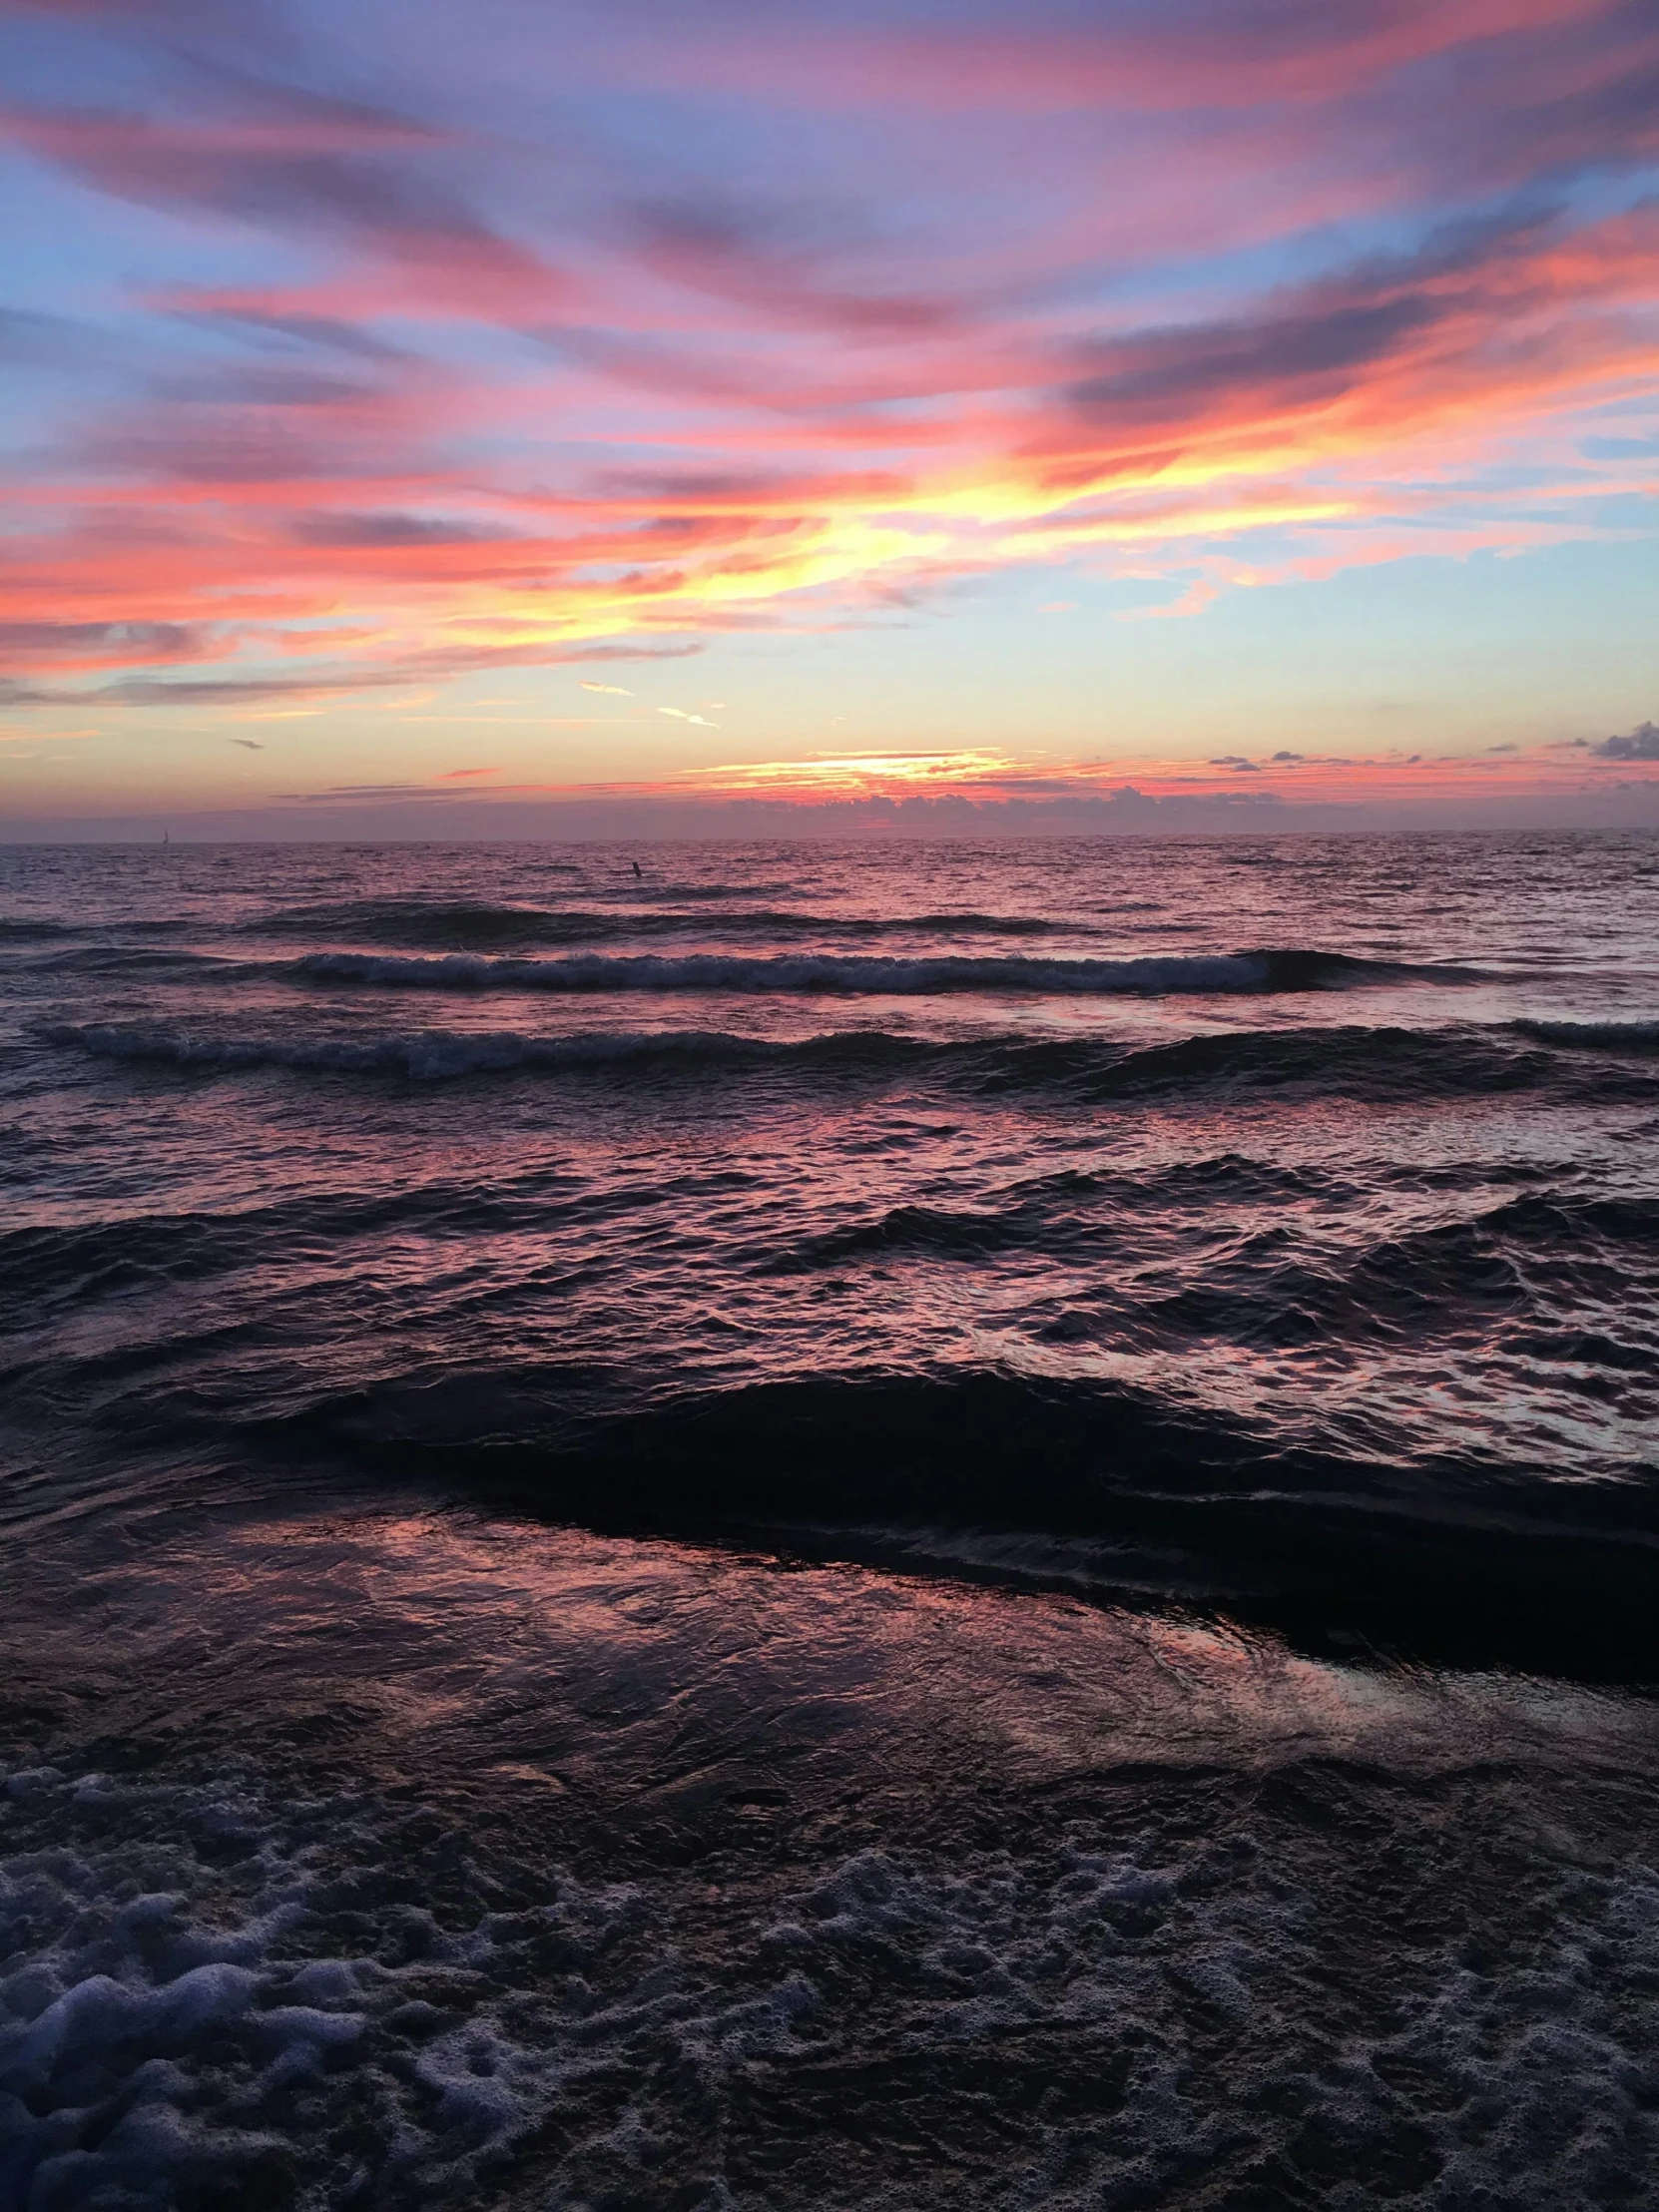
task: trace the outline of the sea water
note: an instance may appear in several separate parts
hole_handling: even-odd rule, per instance
[[[1659,839],[1513,836],[0,850],[0,1439],[7,1598],[0,1624],[0,2202],[29,2206],[1110,2206],[1642,2204],[1659,2146]]]

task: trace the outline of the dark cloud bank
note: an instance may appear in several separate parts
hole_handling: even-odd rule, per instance
[[[1591,749],[1601,758],[1618,761],[1641,762],[1659,762],[1659,728],[1650,719],[1627,734],[1613,736]]]

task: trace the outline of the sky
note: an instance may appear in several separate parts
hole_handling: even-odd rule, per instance
[[[1197,827],[1488,820],[1659,823],[1659,0],[0,0],[0,189],[9,212],[1,290],[0,833],[497,834],[566,824]]]

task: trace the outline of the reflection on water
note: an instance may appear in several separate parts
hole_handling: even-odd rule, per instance
[[[766,1806],[778,1837],[844,1816],[849,1792],[1027,1787],[1126,1765],[1222,1764],[1242,1771],[1297,1755],[1378,1761],[1415,1774],[1505,1748],[1506,1753],[1641,1756],[1653,1737],[1647,1703],[1504,1675],[1470,1676],[1297,1657],[1278,1638],[1217,1623],[824,1563],[475,1517],[452,1510],[220,1520],[149,1541],[126,1557],[86,1556],[57,1567],[49,1601],[12,1617],[12,1670],[35,1673],[95,1713],[101,1739],[220,1747],[256,1721],[264,1743],[309,1742],[324,1719],[378,1777],[458,1790],[492,1775],[569,1796],[569,1811],[632,1831],[655,1825],[701,1850],[715,1847],[728,1812]]]
[[[1022,2208],[1479,2212],[1646,2203],[1659,2152],[1659,1760],[1645,1683],[1659,1677],[1659,872],[1646,836],[657,846],[620,873],[603,847],[0,853],[0,2207],[37,2212],[955,2212]]]
[[[146,1526],[80,1532],[11,1617],[0,1711],[12,1743],[0,1864],[0,2080],[10,2201],[37,2206],[592,2206],[792,2212],[826,2204],[1006,2207],[1636,2203],[1658,2150],[1650,2055],[1659,2044],[1659,1817],[1652,1710],[1637,1698],[1296,1658],[1271,1638],[1063,1599],[413,1508]]]

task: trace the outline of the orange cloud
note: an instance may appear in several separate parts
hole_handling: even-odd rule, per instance
[[[477,124],[502,57],[444,44],[448,16],[410,8],[404,108],[363,102],[347,60],[293,22],[282,66],[181,53],[138,9],[65,10],[40,33],[114,42],[89,74],[66,46],[59,87],[0,113],[0,131],[60,187],[172,227],[146,281],[103,275],[73,296],[118,301],[119,338],[43,309],[21,334],[54,371],[38,425],[14,458],[0,568],[0,648],[17,712],[95,697],[121,709],[338,700],[493,668],[692,653],[706,636],[885,619],[958,580],[1065,563],[1098,578],[1161,578],[1167,597],[1121,617],[1199,616],[1222,593],[1426,553],[1514,552],[1629,529],[1659,470],[1641,435],[1595,452],[1589,434],[1659,392],[1659,204],[1639,188],[1659,157],[1659,28],[1613,0],[1382,0],[1349,11],[1194,0],[1091,20],[1006,0],[945,31],[896,4],[873,29],[810,7],[774,22],[697,7],[641,43],[600,12],[544,70],[533,24],[507,62],[531,93],[651,85],[680,101],[685,153],[600,150],[600,127],[554,152]],[[702,137],[713,99],[760,163],[787,103],[793,162],[761,191]],[[823,781],[908,777],[896,755],[801,772]],[[1113,124],[1072,137],[1031,123],[1082,108]],[[920,754],[972,782],[997,764]],[[841,117],[850,103],[868,120],[855,163]]]

